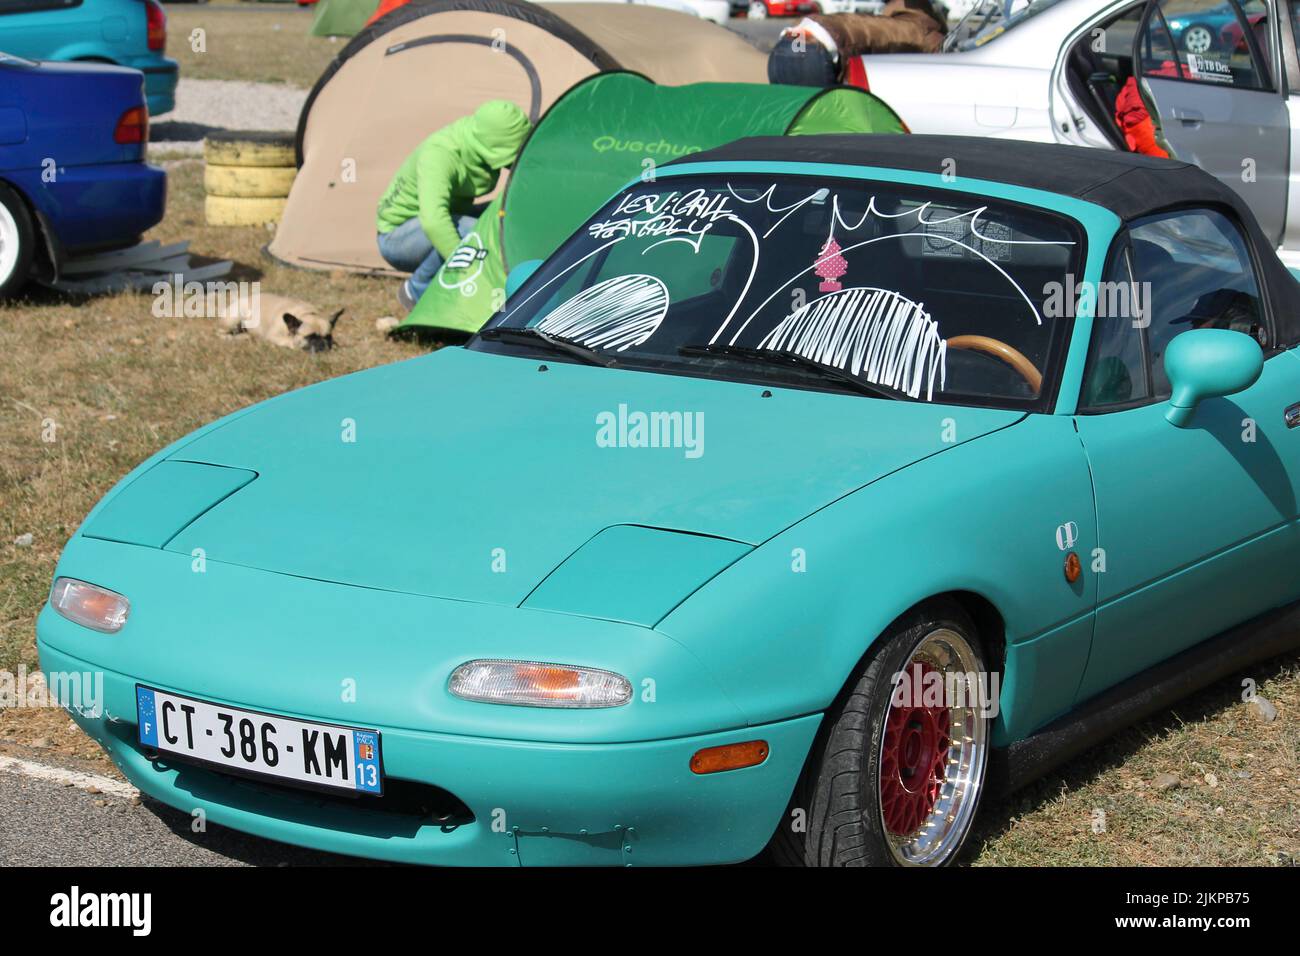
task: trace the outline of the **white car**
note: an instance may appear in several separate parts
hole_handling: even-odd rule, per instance
[[[869,87],[895,109],[913,132],[961,134],[1055,142],[1114,149],[1128,149],[1114,116],[1115,98],[1128,77],[1136,75],[1173,154],[1204,168],[1240,192],[1288,265],[1300,267],[1300,180],[1292,163],[1293,143],[1300,149],[1300,59],[1297,55],[1300,0],[1034,0],[1026,5],[995,11],[983,29],[955,31],[952,51],[943,53],[870,55],[864,57]]]
[[[586,2],[629,3],[654,6],[690,14],[724,26],[730,17],[731,7],[729,0],[547,0],[548,3],[563,2]]]

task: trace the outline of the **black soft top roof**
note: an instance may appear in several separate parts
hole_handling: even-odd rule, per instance
[[[1224,204],[1237,207],[1242,200],[1212,176],[1190,163],[1113,150],[965,136],[874,134],[829,134],[825,135],[756,137],[739,140],[680,160],[675,163],[708,161],[778,161],[873,166],[938,174],[945,171],[947,161],[953,162],[956,177],[988,180],[1078,197],[1111,210],[1126,221],[1171,206],[1190,202]]]
[[[1164,210],[1187,206],[1225,208],[1241,223],[1255,250],[1260,275],[1273,316],[1279,346],[1300,342],[1300,286],[1283,265],[1239,194],[1191,163],[1113,150],[965,136],[874,134],[828,134],[820,135],[746,138],[677,160],[672,165],[706,162],[764,161],[872,166],[937,174],[951,168],[961,189],[961,179],[982,179],[1075,197],[1109,209],[1125,222]]]

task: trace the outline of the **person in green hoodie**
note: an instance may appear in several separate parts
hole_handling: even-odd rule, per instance
[[[485,102],[471,115],[462,118],[430,135],[405,159],[379,203],[377,214],[378,245],[381,255],[394,269],[411,274],[398,290],[399,303],[409,312],[459,243],[475,226],[474,201],[496,187],[500,171],[514,162],[531,127],[528,117],[517,105],[502,99]]]

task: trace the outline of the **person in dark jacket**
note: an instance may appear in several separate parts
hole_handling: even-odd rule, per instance
[[[945,18],[926,0],[889,0],[879,15],[855,14],[811,15],[784,31],[769,57],[768,74],[770,83],[823,87],[858,80],[851,65],[855,57],[867,53],[938,52],[947,33]]]

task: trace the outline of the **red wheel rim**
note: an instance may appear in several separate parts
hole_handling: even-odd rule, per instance
[[[951,742],[951,716],[947,706],[924,706],[925,676],[938,671],[931,663],[920,661],[909,666],[903,681],[911,685],[903,703],[891,702],[886,718],[880,760],[880,793],[882,820],[891,834],[906,836],[917,832],[929,817],[935,806],[946,778]]]

